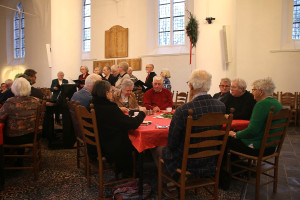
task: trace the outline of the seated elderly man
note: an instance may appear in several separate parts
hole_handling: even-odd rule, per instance
[[[134,85],[134,83],[129,79],[124,79],[123,83],[122,81],[121,89],[113,93],[112,100],[114,102],[118,105],[123,112],[129,112],[129,109],[138,109],[138,104],[136,100],[135,94],[133,93],[132,92]]]
[[[256,102],[254,99],[254,97],[251,93],[246,90],[247,86],[245,81],[242,79],[234,79],[232,82],[231,89],[231,93],[228,97],[224,102],[226,106],[226,113],[230,113],[230,108],[234,108],[235,110],[233,118],[238,119],[249,120],[251,116],[253,108]]]
[[[145,106],[147,110],[152,110],[155,112],[159,112],[160,110],[164,110],[168,107],[173,107],[172,94],[168,89],[163,88],[163,81],[162,77],[158,76],[155,76],[153,79],[153,87],[144,94],[144,99],[143,106]]]
[[[91,74],[86,78],[84,87],[80,90],[74,93],[71,99],[71,101],[76,100],[74,101],[79,101],[81,106],[89,107],[89,105],[92,99],[92,95],[91,92],[93,88],[96,81],[98,80],[102,80],[101,76],[96,74]]]
[[[169,130],[168,138],[168,142],[166,147],[158,147],[154,150],[152,152],[155,162],[157,163],[158,154],[163,157],[165,165],[168,171],[172,176],[176,176],[176,169],[180,168],[182,161],[183,151],[185,139],[186,127],[186,123],[188,115],[188,110],[191,109],[194,111],[193,116],[194,119],[198,119],[205,114],[214,112],[225,113],[226,109],[224,103],[216,99],[213,99],[207,92],[209,91],[211,84],[211,74],[203,70],[196,69],[192,73],[189,82],[190,93],[192,97],[191,101],[177,108],[172,118]],[[205,158],[199,159],[194,159],[188,163],[187,170],[188,171],[197,176],[209,176],[215,174],[215,168],[217,164],[217,157],[209,157]],[[206,128],[198,128],[193,131],[198,132],[202,130],[215,129],[215,127],[208,127]]]
[[[31,96],[38,97],[36,98],[43,99],[44,95],[41,89],[33,87],[33,86],[36,82],[37,77],[36,76],[37,72],[35,70],[31,69],[26,69],[24,72],[24,74],[28,76],[30,80],[31,88]]]
[[[220,82],[220,83],[219,87],[220,91],[219,93],[214,94],[213,98],[220,100],[220,101],[225,102],[228,97],[230,93],[231,80],[228,78],[222,78]]]
[[[118,67],[119,73],[118,79],[117,80],[115,84],[115,88],[118,89],[120,89],[122,86],[122,84],[125,79],[129,79],[130,81],[130,77],[127,73],[128,69],[129,66],[127,62],[121,62]]]

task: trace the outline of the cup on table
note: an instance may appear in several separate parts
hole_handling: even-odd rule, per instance
[[[172,113],[172,108],[170,107],[168,107],[167,106],[166,111],[170,113],[171,111]]]

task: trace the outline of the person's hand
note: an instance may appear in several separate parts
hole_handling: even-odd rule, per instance
[[[229,118],[229,114],[225,114],[225,118],[228,119]]]
[[[232,131],[230,131],[229,133],[229,137],[230,136],[234,138],[236,138],[236,132]]]
[[[153,111],[156,112],[160,112],[160,108],[157,106],[153,108]]]
[[[129,110],[125,107],[119,107],[124,113],[128,113]]]
[[[58,90],[58,87],[54,86],[53,88],[54,90]]]
[[[139,107],[139,111],[143,111],[146,115],[146,107]]]

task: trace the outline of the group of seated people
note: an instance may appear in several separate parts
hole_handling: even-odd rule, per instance
[[[85,81],[80,90],[74,93],[71,100],[79,101],[81,105],[88,107],[92,102],[95,109],[103,154],[107,156],[109,161],[114,162],[118,171],[128,175],[132,170],[132,158],[131,154],[133,147],[128,136],[128,131],[139,127],[146,115],[146,109],[159,112],[173,105],[170,82],[164,80],[171,75],[167,72],[163,72],[158,77],[153,70],[154,66],[150,64],[146,65],[147,77],[145,82],[141,85],[134,85],[133,78],[137,83],[137,78],[127,73],[129,67],[127,63],[120,63],[118,69],[119,76],[112,85],[113,74],[110,73],[111,68],[107,66],[103,68],[103,78],[98,74],[88,74],[88,69],[82,66],[80,78]],[[228,142],[228,147],[253,156],[258,154],[271,105],[275,107],[275,112],[282,109],[282,105],[272,96],[275,86],[271,78],[260,79],[253,82],[252,94],[246,90],[246,82],[241,79],[234,79],[231,83],[230,79],[222,79],[219,86],[221,92],[212,96],[207,93],[210,89],[212,76],[206,71],[197,69],[192,72],[188,84],[190,91],[191,101],[178,107],[173,115],[169,130],[167,146],[154,148],[153,153],[156,161],[158,155],[164,159],[167,170],[172,175],[176,175],[176,169],[180,167],[182,158],[188,110],[193,109],[193,118],[197,119],[207,113],[215,112],[228,113],[231,107],[235,107],[234,119],[243,119],[250,120],[249,126],[245,130],[236,132],[230,131],[231,138]],[[29,79],[22,77],[16,79],[11,88],[12,98],[7,99],[0,110],[0,119],[5,120],[6,126],[4,131],[5,143],[22,143],[32,139],[34,123],[34,117],[41,98],[33,96],[33,89],[31,85],[35,83],[36,73],[25,76]],[[200,176],[207,176],[215,172],[216,158],[196,159],[188,165],[188,171]],[[133,91],[135,86],[145,91],[143,107],[138,106]],[[59,71],[57,81],[53,79],[51,87],[54,95],[61,84],[67,83],[63,77],[63,73]],[[130,109],[140,110],[136,117],[131,117],[127,114]],[[275,146],[265,151],[269,154],[275,152]]]

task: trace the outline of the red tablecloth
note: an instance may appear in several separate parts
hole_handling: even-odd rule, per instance
[[[136,149],[139,152],[159,146],[165,146],[167,145],[167,141],[169,128],[165,129],[158,129],[157,130],[156,125],[161,125],[166,126],[170,124],[171,120],[172,119],[157,118],[153,118],[157,115],[149,115],[151,116],[146,116],[145,121],[149,121],[153,122],[148,126],[142,125],[137,129],[129,132],[129,137],[133,145]],[[232,123],[231,130],[238,130],[236,131],[242,130],[248,127],[249,121],[245,120],[233,120]]]
[[[3,145],[3,131],[4,123],[0,123],[0,145]]]
[[[165,129],[157,129],[155,125],[166,126],[170,125],[171,119],[157,118],[153,118],[158,115],[160,115],[158,114],[156,115],[150,115],[146,116],[145,121],[149,121],[153,122],[149,125],[145,126],[146,125],[141,125],[138,129],[130,131],[129,133],[129,137],[133,145],[137,150],[139,152],[141,152],[147,149],[153,148],[159,146],[166,146],[167,144],[167,140],[169,128]]]

